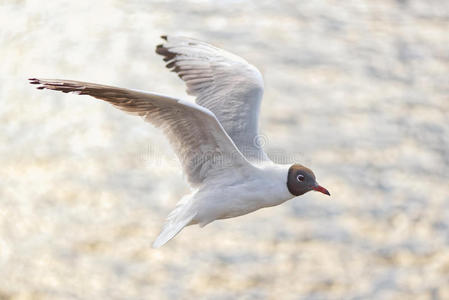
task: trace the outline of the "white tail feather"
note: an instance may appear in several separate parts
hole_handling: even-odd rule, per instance
[[[196,214],[193,212],[189,211],[190,205],[190,194],[180,200],[173,211],[169,214],[161,232],[153,243],[153,248],[158,248],[162,246],[177,235],[185,226],[189,225],[192,220]]]

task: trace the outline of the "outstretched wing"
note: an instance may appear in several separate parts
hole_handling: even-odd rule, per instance
[[[196,103],[212,111],[216,116],[220,123],[239,149],[249,161],[254,162],[269,160],[258,142],[258,118],[263,91],[263,80],[259,71],[243,59],[237,56],[203,42],[189,38],[183,37],[161,36],[167,41],[156,47],[156,52],[164,57],[168,68],[177,73],[179,77],[185,81],[188,93],[196,96]]]
[[[29,83],[38,85],[37,89],[46,89],[66,92],[72,92],[82,95],[89,95],[108,102],[122,110],[142,117],[147,121],[162,129],[168,138],[182,164],[185,173],[190,184],[195,187],[201,184],[207,177],[219,175],[225,169],[252,166],[243,156],[221,126],[213,113],[203,107],[196,104],[157,94],[90,83],[66,80],[39,79],[33,78]]]

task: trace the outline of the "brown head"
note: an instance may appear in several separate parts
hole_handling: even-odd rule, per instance
[[[298,196],[312,190],[318,191],[325,194],[330,196],[330,193],[324,188],[317,183],[314,173],[310,169],[299,164],[293,164],[289,169],[288,173],[287,184],[288,189],[291,194],[295,196]]]

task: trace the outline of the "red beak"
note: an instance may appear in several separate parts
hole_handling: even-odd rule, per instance
[[[329,196],[330,196],[330,194],[328,190],[321,186],[317,184],[314,188],[313,186],[313,190],[318,191]]]

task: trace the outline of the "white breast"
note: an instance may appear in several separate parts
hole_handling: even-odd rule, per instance
[[[231,218],[247,214],[264,207],[275,206],[280,204],[294,197],[288,190],[286,185],[287,181],[288,165],[278,165],[270,163],[265,165],[254,168],[251,173],[246,172],[244,173],[234,172],[231,174],[226,174],[219,180],[212,182],[207,182],[207,187],[203,187],[199,192],[195,194],[194,205],[197,212],[194,223],[198,223],[203,226],[217,219]]]

